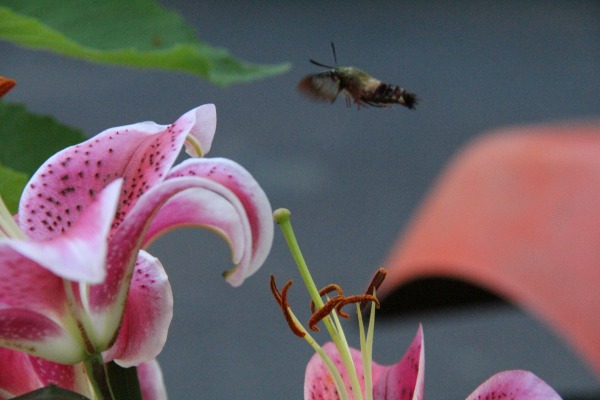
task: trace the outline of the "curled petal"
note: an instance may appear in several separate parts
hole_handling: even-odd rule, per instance
[[[173,300],[171,288],[166,274],[159,260],[144,251],[140,251],[133,273],[126,305],[116,342],[104,355],[104,361],[114,360],[123,367],[130,367],[155,358],[161,351],[166,340],[169,326],[173,315]]]
[[[185,176],[192,176],[208,179],[221,185],[230,191],[237,197],[243,208],[239,213],[249,225],[251,235],[244,239],[244,246],[242,254],[238,250],[232,236],[228,239],[232,247],[234,261],[238,266],[226,274],[227,281],[234,286],[239,286],[245,278],[257,271],[264,262],[272,246],[274,226],[272,219],[272,208],[266,195],[258,183],[248,171],[233,161],[222,158],[215,158],[211,159],[199,159],[187,160],[174,168],[169,175],[168,179]],[[154,235],[150,232],[149,237]]]
[[[89,305],[87,311],[94,325],[90,330],[98,333],[97,341],[110,339],[119,326],[128,291],[128,287],[134,264],[145,233],[157,212],[171,200],[176,201],[188,193],[202,192],[213,193],[212,198],[219,202],[222,212],[205,216],[211,229],[227,233],[226,229],[232,216],[237,219],[237,223],[245,229],[240,232],[250,232],[249,223],[239,199],[225,187],[208,179],[184,177],[169,179],[154,187],[143,196],[118,227],[112,232],[107,260],[107,278],[100,284],[91,286],[88,293]],[[250,253],[249,233],[240,233],[236,230],[236,236],[228,238],[235,245],[239,240],[249,249],[242,254]],[[247,269],[239,268],[239,278],[243,280]],[[247,268],[247,263],[241,265]]]
[[[478,387],[466,400],[493,399],[522,400],[560,400],[561,398],[551,387],[531,372],[519,370],[505,371],[493,376]]]
[[[156,360],[152,360],[141,364],[137,367],[139,382],[143,400],[167,400],[167,394],[163,379],[163,375],[160,366]]]
[[[186,153],[193,157],[201,157],[207,154],[210,150],[216,129],[216,107],[212,104],[206,104],[190,111],[182,116],[179,121],[183,122],[192,127],[189,131],[188,136],[185,142]]]

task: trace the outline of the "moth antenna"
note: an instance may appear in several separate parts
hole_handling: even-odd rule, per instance
[[[323,64],[312,59],[309,59],[310,62],[315,65],[326,68],[331,69],[335,69],[335,67]]]
[[[334,58],[334,61],[336,66],[338,65],[336,53],[335,47],[333,42],[332,40],[331,45]]]

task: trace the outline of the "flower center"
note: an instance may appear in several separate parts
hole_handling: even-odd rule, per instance
[[[318,323],[322,321],[331,337],[341,359],[351,385],[351,389],[355,399],[360,400],[373,398],[372,368],[372,350],[375,308],[380,306],[375,294],[385,277],[387,271],[380,269],[374,276],[365,294],[346,296],[343,292],[342,288],[335,284],[326,285],[321,291],[317,289],[295,239],[289,218],[290,212],[284,209],[275,210],[275,220],[280,226],[309,293],[312,299],[310,305],[312,315],[308,323],[309,330],[319,331]],[[306,340],[320,356],[335,384],[340,399],[345,400],[351,398],[341,375],[345,372],[339,370],[329,356],[323,349],[311,336],[295,316],[288,303],[287,294],[292,284],[289,279],[280,292],[277,287],[274,276],[271,276],[271,290],[282,311],[288,325],[294,334]],[[358,317],[364,378],[364,395],[361,387],[361,381],[358,375],[339,317],[350,318],[341,308],[351,303],[355,304]],[[362,318],[362,311],[371,302],[369,325],[366,335]]]

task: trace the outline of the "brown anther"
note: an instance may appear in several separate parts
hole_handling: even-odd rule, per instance
[[[0,77],[0,97],[1,97],[7,93],[16,85],[16,81],[12,79],[1,76]]]
[[[281,295],[276,285],[275,279],[274,275],[270,275],[270,287],[273,295],[277,303],[281,308],[282,306],[282,300]]]
[[[287,323],[290,328],[295,335],[302,338],[307,334],[301,327],[297,325],[292,316],[287,298],[287,293],[292,284],[292,280],[288,280],[280,293],[277,287],[274,276],[271,275],[270,285],[271,289],[276,301],[280,307],[283,313]]]
[[[374,295],[380,286],[383,282],[387,274],[387,272],[384,268],[380,268],[375,274],[372,279],[365,293],[366,295],[370,295],[374,296]],[[359,309],[363,310],[365,309],[369,302],[370,301],[362,301]],[[377,306],[379,309],[379,303],[377,300]]]
[[[347,316],[341,309],[343,307],[348,304],[355,303],[361,303],[361,308],[363,304],[367,304],[370,302],[374,302],[379,309],[380,303],[376,296],[367,294],[362,295],[356,295],[345,297],[342,300],[336,307],[336,311],[341,317],[343,313]]]
[[[311,330],[315,331],[319,331],[317,324],[323,319],[327,317],[334,310],[335,310],[341,300],[345,299],[343,295],[337,295],[327,301],[324,305],[315,312],[313,314],[308,322],[308,326]]]
[[[323,296],[332,292],[335,291],[339,294],[337,295],[343,295],[343,291],[341,287],[339,285],[335,284],[329,284],[320,290],[319,293],[320,296]],[[311,312],[312,313],[314,314],[316,310],[315,307],[314,301],[311,300],[310,306]]]

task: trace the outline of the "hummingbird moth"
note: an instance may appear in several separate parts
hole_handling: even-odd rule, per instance
[[[334,44],[331,43],[336,66],[329,66],[313,60],[309,60],[312,64],[329,69],[328,71],[307,75],[299,82],[298,87],[301,93],[314,100],[334,102],[340,92],[344,93],[347,106],[350,106],[353,100],[359,109],[361,106],[388,107],[392,104],[399,104],[413,110],[417,102],[416,95],[396,85],[384,83],[365,72],[355,67],[337,67],[337,59]]]

